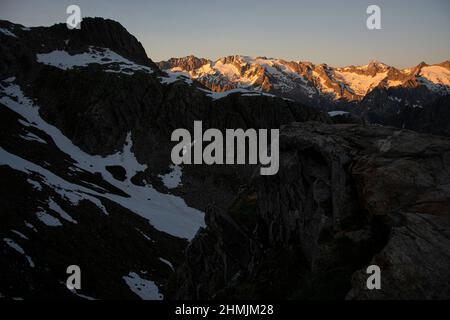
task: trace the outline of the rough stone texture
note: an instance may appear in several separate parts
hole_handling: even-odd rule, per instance
[[[353,288],[346,298],[351,299],[448,299],[450,295],[449,282],[450,284],[449,265],[450,253],[448,208],[446,217],[420,213],[403,213],[402,218],[402,224],[392,227],[391,236],[388,244],[379,254],[375,255],[371,263],[382,266],[383,270],[381,281],[382,290],[368,290],[364,286],[367,276],[363,270],[356,272],[352,279]]]
[[[205,128],[277,128],[284,124],[312,120],[330,122],[326,115],[295,102],[269,97],[247,97],[237,94],[215,101],[194,86],[178,81],[168,85],[162,84],[159,77],[164,75],[146,56],[142,46],[117,23],[101,19],[85,19],[82,31],[69,31],[62,25],[25,31],[18,25],[0,21],[0,26],[13,31],[18,38],[0,35],[0,81],[13,76],[26,94],[38,104],[43,118],[57,127],[80,148],[91,154],[106,155],[121,149],[129,131],[133,141],[133,150],[140,163],[148,164],[148,169],[132,178],[132,182],[140,185],[145,178],[158,190],[181,195],[189,205],[207,211],[207,226],[188,247],[185,263],[165,288],[164,283],[173,271],[157,257],[170,258],[175,267],[183,263],[182,252],[188,242],[157,231],[144,219],[109,202],[106,206],[111,215],[107,217],[97,208],[87,202],[74,209],[51,189],[38,193],[25,181],[29,176],[4,167],[0,168],[3,183],[0,192],[1,215],[0,234],[5,235],[20,228],[30,239],[25,248],[41,267],[34,274],[26,270],[26,260],[10,250],[0,252],[6,263],[0,264],[2,293],[12,297],[72,297],[59,283],[66,278],[62,268],[76,258],[90,278],[87,292],[101,298],[133,298],[125,283],[116,281],[130,270],[152,269],[154,278],[166,296],[181,298],[263,298],[267,297],[308,299],[325,298],[449,298],[449,258],[449,140],[390,128],[356,125],[327,125],[314,122],[285,126],[281,136],[281,165],[279,175],[261,178],[256,166],[187,166],[183,169],[182,186],[170,191],[162,184],[160,174],[167,173],[170,162],[170,133],[177,128],[192,128],[194,120],[202,120]],[[17,114],[1,105],[0,146],[6,150],[38,164],[47,166],[69,181],[82,181],[87,185],[93,183],[114,194],[122,192],[93,173],[79,172],[72,176],[69,166],[74,162],[51,142],[51,138],[35,130],[48,144],[26,141],[19,137],[25,131]],[[37,63],[35,54],[65,48],[69,53],[84,52],[91,45],[107,47],[138,63],[153,67],[154,73],[127,75],[106,73],[96,66],[71,70],[62,70]],[[79,225],[52,232],[24,231],[24,221],[36,221],[35,212],[51,196],[79,221]],[[374,261],[383,267],[383,292],[364,291],[364,268]],[[123,169],[110,168],[119,180],[123,179]],[[138,230],[156,240],[150,244]],[[64,42],[70,36],[69,46]]]
[[[208,213],[207,228],[198,234],[188,249],[186,262],[172,279],[172,288],[179,287],[173,296],[179,298],[203,299],[220,298],[271,298],[392,299],[450,298],[450,140],[387,127],[352,125],[328,125],[315,122],[289,124],[283,128],[280,139],[281,161],[279,174],[272,177],[255,176],[252,185],[248,187],[228,210],[221,211],[213,208]],[[382,268],[382,291],[367,291],[365,268],[372,263]]]
[[[147,56],[141,44],[117,22],[100,18],[84,18],[82,30],[68,30],[65,24],[58,24],[51,27],[33,28],[25,32],[21,26],[0,20],[0,27],[5,27],[17,34],[18,38],[3,36],[0,48],[0,80],[14,76],[28,97],[32,97],[40,107],[40,113],[45,120],[56,126],[79,147],[90,154],[109,155],[121,149],[128,133],[132,134],[133,150],[140,162],[147,164],[149,168],[141,178],[151,182],[158,190],[167,191],[158,176],[165,173],[171,163],[170,152],[173,145],[170,138],[173,130],[179,128],[192,129],[194,121],[201,120],[205,129],[212,127],[221,129],[234,128],[277,128],[290,122],[310,120],[329,121],[327,116],[314,109],[295,102],[266,96],[258,97],[247,97],[237,94],[215,101],[198,88],[199,84],[188,85],[181,80],[167,85],[162,83],[160,77],[165,75]],[[185,168],[183,176],[183,187],[170,192],[183,195],[189,204],[203,210],[213,201],[221,207],[232,200],[241,184],[249,179],[250,168],[241,166],[219,167],[198,166]],[[155,71],[151,74],[138,72],[131,76],[105,72],[97,65],[71,70],[63,70],[36,62],[36,54],[60,50],[65,50],[72,54],[86,51],[89,46],[106,47],[137,63],[147,65]],[[205,197],[204,188],[210,190]]]
[[[286,123],[311,119],[328,121],[327,116],[313,109],[294,102],[272,97],[245,97],[237,94],[215,101],[196,86],[179,81],[169,84],[162,83],[160,77],[165,75],[147,57],[140,43],[116,22],[102,19],[84,19],[81,31],[70,31],[63,25],[25,30],[19,25],[0,21],[0,26],[12,31],[17,37],[0,34],[0,96],[5,94],[3,89],[14,83],[39,107],[40,115],[49,123],[55,126],[76,145],[89,154],[105,156],[122,150],[127,136],[131,134],[132,150],[140,163],[148,165],[148,169],[131,177],[131,183],[142,186],[149,184],[162,193],[172,193],[185,199],[189,206],[203,210],[213,202],[220,208],[227,206],[236,196],[241,185],[250,179],[252,166],[183,166],[182,185],[170,190],[164,185],[160,175],[169,172],[172,131],[177,128],[191,129],[195,120],[202,120],[205,128],[277,128]],[[165,285],[173,269],[158,258],[168,260],[175,268],[183,261],[183,251],[189,242],[155,229],[149,221],[107,199],[101,199],[109,215],[87,200],[75,205],[50,187],[34,188],[27,179],[40,180],[40,175],[18,172],[7,165],[0,165],[0,262],[0,298],[14,298],[81,299],[64,286],[67,266],[76,263],[83,269],[83,294],[100,299],[138,299],[122,279],[131,271],[149,272],[143,277],[155,282],[161,293],[165,295]],[[44,131],[27,125],[19,115],[0,103],[0,148],[49,170],[63,179],[103,193],[111,193],[127,197],[126,193],[105,180],[99,173],[73,170],[74,161],[58,147]],[[72,54],[86,51],[89,46],[107,47],[133,61],[154,68],[152,73],[139,72],[128,74],[104,72],[101,66],[94,64],[84,67],[64,70],[36,62],[36,54],[60,50],[65,50]],[[48,203],[50,198],[79,223],[75,224],[63,222],[63,226],[54,229],[42,223],[36,214],[42,209],[50,209]],[[4,238],[13,238],[32,258],[37,267],[31,268],[25,257],[5,244]],[[123,181],[126,176],[123,166],[108,166],[108,170],[116,180]],[[27,140],[21,137],[29,131],[42,139],[47,143]],[[22,238],[11,230],[18,231],[28,239]],[[25,222],[32,224],[34,229],[27,228]]]

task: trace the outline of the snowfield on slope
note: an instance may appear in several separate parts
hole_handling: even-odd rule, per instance
[[[105,72],[115,72],[130,75],[137,71],[143,71],[149,73],[154,72],[151,68],[137,64],[127,59],[107,48],[95,48],[91,46],[88,52],[72,55],[63,50],[56,50],[49,53],[36,54],[37,62],[56,67],[63,70],[73,69],[75,67],[86,67],[90,64],[94,64],[107,65],[116,64],[119,66],[119,70],[111,69],[106,70]]]
[[[422,68],[420,73],[421,79],[425,86],[427,86],[430,90],[440,92],[446,93],[450,93],[450,70],[440,66],[428,66]]]
[[[158,192],[151,185],[139,186],[133,184],[130,179],[139,171],[145,170],[146,166],[139,163],[132,152],[132,145],[131,134],[128,135],[124,149],[118,153],[105,157],[89,155],[73,144],[70,139],[64,136],[59,129],[45,122],[39,115],[39,109],[29,98],[25,97],[19,86],[11,84],[1,88],[5,96],[0,98],[0,102],[29,121],[27,125],[35,127],[43,131],[51,137],[58,148],[73,159],[75,169],[82,169],[93,174],[100,173],[104,180],[121,190],[130,197],[125,197],[106,192],[102,193],[84,186],[69,182],[50,171],[36,164],[10,153],[0,147],[0,165],[7,165],[14,169],[28,174],[32,172],[39,174],[42,178],[41,184],[45,184],[53,189],[64,198],[69,200],[73,205],[77,205],[81,200],[88,200],[95,204],[106,214],[108,213],[102,203],[102,199],[106,198],[149,220],[150,224],[159,230],[180,238],[192,239],[200,228],[205,226],[203,213],[196,209],[189,207],[182,198]],[[104,166],[117,165],[126,168],[127,177],[125,181],[117,181]],[[48,212],[43,211],[41,217],[44,218]],[[62,218],[72,219],[63,214]],[[53,210],[57,208],[53,204]],[[35,181],[32,186],[36,186]],[[102,188],[97,186],[97,190]],[[61,211],[57,214],[61,216]]]
[[[439,66],[426,66],[428,67],[423,67],[420,74],[424,77],[430,81],[435,84],[440,84],[448,86],[450,86],[450,71],[447,69],[443,67]]]
[[[134,272],[130,272],[128,276],[122,277],[131,290],[143,300],[163,300],[163,295],[159,291],[158,287],[156,286],[154,282],[144,279]]]
[[[378,73],[377,75],[373,77],[371,76],[349,72],[334,71],[338,80],[347,85],[352,89],[354,93],[361,96],[365,96],[371,89],[378,85],[381,81],[387,77],[387,72]]]
[[[168,70],[164,71],[166,72],[168,76],[166,77],[163,76],[159,78],[162,84],[170,84],[175,82],[181,80],[188,84],[188,85],[192,85],[194,83],[193,82],[188,73],[184,72],[173,72]]]

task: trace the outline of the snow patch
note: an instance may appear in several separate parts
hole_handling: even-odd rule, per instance
[[[420,74],[425,78],[435,84],[441,84],[446,86],[450,86],[450,71],[446,68],[439,66],[429,66],[427,67],[423,67]]]
[[[63,70],[69,70],[78,67],[86,67],[90,64],[110,65],[117,64],[120,70],[110,69],[105,71],[116,72],[131,75],[138,71],[143,71],[149,73],[154,72],[151,68],[137,64],[121,56],[108,48],[95,48],[91,46],[88,52],[72,55],[63,50],[56,50],[49,53],[37,54],[36,56],[38,62],[44,64],[56,67]]]
[[[131,183],[131,179],[137,172],[145,170],[147,166],[139,163],[132,152],[132,146],[131,133],[127,135],[126,143],[122,151],[107,157],[89,155],[76,146],[55,127],[44,121],[39,114],[39,109],[30,99],[26,98],[18,85],[10,85],[1,89],[5,95],[0,98],[1,103],[27,120],[30,125],[38,128],[51,137],[57,147],[73,159],[76,167],[91,173],[100,173],[103,179],[129,196],[125,197],[109,193],[101,193],[77,184],[66,181],[49,170],[8,152],[0,147],[0,164],[5,164],[16,170],[29,174],[36,173],[42,177],[41,183],[50,187],[62,197],[69,200],[75,205],[86,199],[98,206],[103,212],[108,214],[100,199],[105,198],[114,202],[147,219],[156,229],[181,238],[192,239],[200,228],[205,226],[204,214],[198,210],[188,206],[182,198],[172,195],[162,194],[150,186],[138,186]],[[115,179],[106,169],[107,165],[120,165],[127,169],[127,179],[122,182]],[[46,223],[57,224],[56,220],[60,223],[57,219],[50,216],[43,210],[39,215]]]
[[[11,239],[7,238],[3,238],[4,242],[11,248],[23,255],[25,256],[31,268],[34,268],[35,266],[34,262],[33,261],[30,256],[26,255],[26,254],[22,247],[15,242]]]
[[[330,111],[332,112],[328,112],[328,114],[330,117],[334,117],[344,115],[349,114],[349,112],[341,111]]]
[[[48,203],[50,209],[59,214],[60,217],[65,220],[72,223],[77,224],[79,223],[76,221],[68,214],[51,198],[49,198]]]
[[[35,232],[37,232],[36,228],[31,224],[26,221],[24,221],[26,227],[34,231]]]
[[[43,189],[41,184],[40,183],[29,178],[28,177],[27,182],[32,185],[35,190],[42,191]]]
[[[253,92],[251,93],[245,93],[240,96],[244,96],[247,97],[260,96],[265,96],[274,98],[276,97],[275,95],[262,92]],[[289,101],[293,101],[292,99],[284,98],[283,98],[284,100]]]
[[[450,93],[450,70],[440,66],[430,66],[422,68],[420,74],[419,81],[423,84],[429,89],[433,91],[438,92],[445,94],[446,93]]]
[[[29,238],[25,236],[25,235],[20,232],[15,230],[11,230],[11,232],[15,233],[17,235],[21,238],[25,240],[29,240]]]
[[[180,80],[183,81],[189,85],[193,85],[193,81],[190,77],[189,73],[181,71],[173,71],[165,70],[168,76],[166,77],[159,77],[161,83],[166,84],[170,84]]]
[[[0,33],[2,33],[7,36],[18,38],[16,35],[9,30],[4,28],[0,28]]]
[[[8,78],[2,81],[9,83],[11,83],[15,81],[16,79],[16,77],[12,77]]]
[[[160,257],[159,260],[164,263],[168,265],[172,270],[175,270],[172,264],[172,263],[167,260],[164,259]]]
[[[389,80],[388,83],[388,87],[397,87],[402,85],[403,83],[403,81],[397,80]]]
[[[163,295],[159,293],[159,289],[154,282],[144,279],[134,272],[130,272],[128,276],[122,277],[131,290],[133,292],[137,295],[143,300],[163,300]]]
[[[398,97],[393,96],[389,96],[388,99],[395,102],[402,102],[402,99]]]
[[[172,189],[176,188],[181,185],[182,175],[182,168],[178,165],[172,165],[170,166],[171,170],[172,171],[167,174],[163,175],[159,175],[163,183],[168,189]]]
[[[28,141],[35,141],[43,144],[47,144],[47,142],[41,138],[30,132],[28,132],[24,135],[20,135],[21,138]]]
[[[69,291],[73,293],[75,295],[81,298],[86,300],[93,301],[98,300],[94,298],[86,295],[80,294],[75,290],[77,289],[69,289]],[[65,287],[65,284],[64,285]]]
[[[335,71],[335,75],[337,79],[342,81],[345,84],[352,89],[352,91],[361,96],[364,96],[371,89],[378,85],[381,81],[387,77],[387,71],[378,73],[374,77],[367,75],[348,72]]]
[[[138,231],[146,240],[154,242],[152,239],[139,229],[137,228],[135,228],[137,232]]]
[[[56,218],[52,216],[45,211],[41,208],[40,207],[41,210],[36,213],[37,218],[43,223],[48,226],[51,227],[58,227],[62,226],[62,224],[59,219]]]

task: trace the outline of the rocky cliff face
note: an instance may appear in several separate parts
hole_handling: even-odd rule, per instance
[[[302,124],[296,123],[284,127],[280,136],[281,162],[279,175],[272,177],[255,176],[251,185],[247,187],[227,210],[211,207],[206,216],[207,227],[197,235],[188,248],[185,262],[172,280],[172,297],[186,299],[242,298],[363,299],[448,299],[450,295],[450,189],[450,143],[448,139],[416,134],[410,131],[375,126],[345,125],[330,125],[309,122]],[[381,267],[382,290],[367,290],[365,268],[373,263]]]
[[[115,299],[205,298],[362,298],[448,298],[449,243],[448,230],[449,198],[449,139],[378,126],[331,125],[332,120],[323,113],[294,101],[255,91],[237,89],[219,94],[206,89],[205,85],[179,74],[163,72],[148,58],[139,42],[116,22],[97,18],[84,20],[82,30],[67,30],[63,24],[45,28],[27,28],[4,21],[0,21],[0,208],[0,297],[13,298]],[[203,128],[278,128],[285,124],[281,137],[280,173],[273,177],[253,176],[257,166],[172,166],[170,156],[172,131],[177,128],[192,130],[194,120],[203,120]],[[364,267],[372,262],[383,267],[383,292],[364,291]],[[83,277],[83,291],[69,291],[65,285],[67,265],[81,266]],[[263,86],[275,86],[266,71],[269,66],[242,66],[242,70]],[[221,60],[222,66],[239,66],[238,56]],[[193,69],[205,62],[191,57],[183,67]],[[305,73],[311,65],[289,64],[291,68]],[[323,64],[318,70],[332,79],[332,70]],[[280,87],[288,84],[287,78],[279,78]]]
[[[9,32],[9,34],[0,33],[3,45],[0,47],[2,59],[0,61],[0,71],[3,76],[16,76],[19,71],[25,69],[30,70],[30,66],[36,63],[35,53],[43,54],[55,51],[64,51],[72,55],[89,51],[89,47],[107,48],[130,60],[142,65],[147,66],[155,70],[159,70],[155,64],[148,58],[146,53],[140,42],[133,36],[121,25],[117,22],[111,20],[98,18],[87,18],[83,20],[83,27],[79,30],[69,30],[65,24],[59,24],[49,27],[39,27],[29,28],[6,21],[0,21],[0,28]]]
[[[449,111],[450,101],[450,95],[437,96],[425,88],[411,84],[414,87],[408,88],[377,88],[364,98],[360,105],[362,107],[356,113],[361,115],[370,122],[393,126],[400,128],[405,128],[424,133],[429,133],[446,136],[450,136],[450,128],[448,125],[450,117]]]
[[[64,24],[46,28],[28,28],[7,22],[0,22],[0,123],[0,175],[3,183],[0,192],[0,255],[3,262],[0,266],[0,293],[2,297],[31,299],[36,297],[74,299],[142,298],[159,299],[165,294],[165,285],[170,274],[181,262],[186,245],[204,223],[203,210],[212,202],[223,208],[235,197],[240,186],[250,176],[251,168],[243,166],[220,168],[204,166],[180,167],[171,166],[171,132],[177,128],[192,129],[194,120],[204,120],[204,128],[278,128],[281,124],[312,119],[329,121],[326,115],[300,104],[266,95],[246,96],[238,93],[216,96],[197,83],[165,74],[148,58],[139,42],[116,22],[97,18],[83,20],[82,30],[67,30]],[[65,286],[66,268],[73,264],[81,266],[83,277],[83,291],[71,292]]]
[[[158,63],[158,66],[163,70],[165,70],[175,68],[179,68],[180,71],[188,71],[188,72],[197,70],[203,66],[211,63],[211,60],[206,59],[202,58],[198,58],[192,55],[190,55],[190,56],[182,58],[172,58],[167,61],[165,61]]]

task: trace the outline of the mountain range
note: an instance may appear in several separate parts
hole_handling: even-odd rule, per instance
[[[288,98],[299,99],[303,97],[313,100],[318,99],[325,99],[331,102],[345,101],[346,102],[361,101],[371,92],[377,88],[407,88],[423,86],[433,92],[444,94],[450,93],[450,61],[446,61],[439,64],[429,65],[423,62],[414,67],[401,70],[377,61],[372,61],[368,64],[363,66],[351,66],[340,68],[331,67],[326,64],[316,65],[310,62],[292,61],[262,57],[251,57],[238,55],[223,57],[215,61],[196,57],[191,55],[183,58],[174,58],[157,63],[161,69],[169,72],[182,73],[198,81],[213,91],[220,92],[232,89],[241,88],[272,93]]]
[[[267,93],[301,102],[335,114],[348,112],[373,123],[377,123],[439,134],[450,135],[450,129],[448,125],[449,115],[445,107],[449,104],[450,86],[450,62],[446,61],[438,64],[430,65],[423,62],[414,67],[403,69],[398,69],[377,61],[371,61],[368,65],[337,68],[324,64],[316,65],[310,62],[292,61],[262,57],[235,56],[222,57],[215,61],[191,56],[170,59],[158,63],[159,67],[172,75],[182,75],[196,80],[212,91],[219,92],[243,89]]]
[[[65,299],[69,300],[118,299],[444,299],[450,298],[450,139],[445,136],[449,116],[447,85],[441,85],[443,69],[448,70],[448,63],[401,72],[379,63],[345,69],[240,57],[230,57],[214,63],[192,57],[157,65],[148,57],[141,43],[118,22],[101,18],[83,18],[82,29],[69,30],[65,24],[32,28],[0,20],[0,246],[0,299]],[[172,132],[181,127],[193,132],[193,123],[201,120],[205,129],[280,129],[280,170],[276,176],[260,176],[258,165],[174,165],[171,160]],[[375,264],[382,268],[382,290],[366,290],[366,267]],[[69,289],[66,285],[68,266],[78,265],[82,273],[82,289]],[[366,115],[379,115],[377,122],[400,120],[389,127],[370,123],[358,109],[369,110]],[[352,112],[352,116],[331,116],[322,110]],[[415,97],[423,98],[422,108],[404,103]],[[283,96],[293,87],[300,96]],[[418,132],[403,128],[420,124]],[[444,135],[431,135],[440,129]],[[200,68],[205,77],[196,76]],[[391,80],[381,79],[385,73]]]

